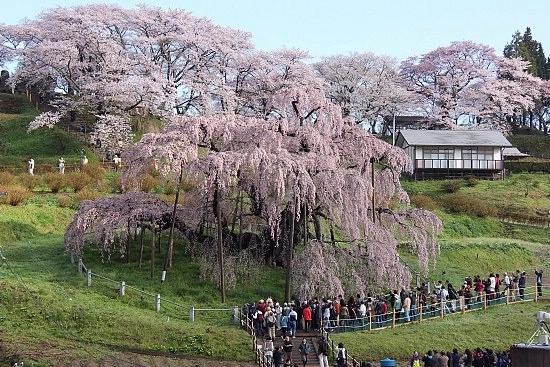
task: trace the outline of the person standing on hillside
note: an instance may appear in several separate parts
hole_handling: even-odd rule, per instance
[[[295,309],[293,308],[292,308],[288,316],[288,329],[293,339],[296,335],[296,330],[298,315]]]
[[[422,360],[424,363],[424,367],[436,367],[436,359],[434,359],[433,352],[434,351],[430,350],[423,356]]]
[[[264,351],[265,361],[267,365],[268,366],[272,366],[273,358],[274,345],[273,341],[271,337],[267,337],[264,344]]]
[[[346,350],[344,347],[343,343],[339,343],[337,348],[336,349],[337,361],[337,365],[338,367],[342,367],[346,366],[347,355]]]
[[[280,367],[282,361],[283,355],[279,346],[276,346],[273,353],[273,366],[276,367]]]
[[[35,162],[33,158],[31,158],[33,157],[29,158],[28,163],[27,161],[28,172],[30,175],[34,175]]]
[[[447,356],[445,351],[441,351],[440,354],[437,359],[437,365],[440,367],[448,367],[449,363],[449,357]]]
[[[64,174],[65,166],[65,161],[63,157],[59,157],[58,164],[59,173],[62,174]]]
[[[519,291],[519,296],[521,300],[524,300],[525,293],[526,279],[526,273],[527,272],[523,271],[520,276],[518,283]]]
[[[290,360],[288,359],[292,360],[292,354],[293,346],[292,342],[289,337],[288,335],[284,340],[282,348],[285,355],[285,361]]]
[[[323,335],[320,339],[318,345],[317,354],[318,352],[318,358],[320,362],[320,367],[329,367],[328,356],[328,343],[326,337]]]
[[[303,318],[304,322],[304,332],[307,333],[308,333],[311,328],[312,316],[312,314],[310,306],[306,303],[304,303],[304,307],[302,313]]]
[[[421,367],[420,362],[420,357],[418,351],[414,351],[412,356],[410,360],[410,367]]]
[[[535,268],[536,281],[537,287],[537,291],[538,297],[542,297],[542,278],[543,270],[541,269],[537,271]]]
[[[304,338],[300,344],[298,349],[300,354],[303,365],[303,367],[305,367],[307,363],[308,359],[308,356],[311,348],[310,345],[305,338]]]

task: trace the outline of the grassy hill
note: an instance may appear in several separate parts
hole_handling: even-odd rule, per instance
[[[113,254],[110,261],[103,262],[94,247],[86,247],[84,263],[93,272],[147,292],[142,294],[129,287],[125,297],[119,297],[119,284],[93,277],[91,288],[64,251],[63,234],[81,200],[94,197],[93,191],[113,192],[117,175],[105,173],[105,180],[89,181],[92,189],[51,191],[52,182],[36,182],[30,194],[15,205],[0,204],[0,252],[4,258],[0,267],[0,366],[7,366],[13,360],[24,360],[28,366],[72,366],[129,365],[197,366],[228,363],[244,364],[253,360],[251,344],[245,333],[234,326],[231,317],[233,307],[269,296],[282,299],[285,277],[282,268],[263,267],[242,275],[236,288],[227,292],[227,302],[221,305],[219,293],[211,282],[201,279],[197,256],[192,257],[180,243],[176,245],[173,264],[164,283],[159,280],[163,259],[157,255],[153,277],[148,253],[142,269],[138,269],[139,238],[132,241],[132,257],[130,262]],[[536,213],[540,209],[550,208],[550,180],[546,175],[514,175],[502,181],[461,182],[461,187],[449,193],[449,181],[402,182],[416,204],[434,210],[444,222],[440,256],[430,267],[429,281],[446,280],[457,283],[466,275],[542,267],[550,274],[548,228],[501,221],[496,218],[503,213]],[[512,343],[524,341],[534,332],[534,314],[539,308],[548,310],[548,304],[527,303],[507,308],[501,307],[400,328],[367,333],[338,334],[334,339],[344,342],[351,353],[362,359],[375,360],[387,357],[404,359],[415,349],[487,346],[502,350]],[[22,171],[28,155],[52,166],[60,154],[75,160],[83,146],[69,134],[55,129],[28,134],[25,127],[36,112],[19,100],[7,113],[0,114],[0,167],[19,162]],[[7,185],[26,189],[24,175],[0,173],[0,191]],[[456,194],[462,200],[493,208],[491,215],[479,216],[475,206],[460,207],[448,196]],[[415,258],[404,247],[400,249],[401,257],[416,271]],[[194,322],[189,321],[189,308],[231,309],[227,311],[197,311]],[[154,297],[157,293],[174,304],[162,300],[160,313],[154,311]],[[84,181],[85,171],[77,178]]]

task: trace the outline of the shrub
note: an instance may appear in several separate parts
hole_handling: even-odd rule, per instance
[[[444,196],[441,201],[441,203],[446,210],[457,213],[464,213],[480,217],[493,217],[497,216],[498,212],[497,208],[491,204],[469,196],[455,193]]]
[[[2,171],[4,172],[0,172],[0,185],[8,185],[12,184],[14,180],[14,175],[9,172]]]
[[[438,206],[434,200],[428,196],[427,196],[423,194],[418,194],[410,196],[410,201],[415,207],[420,208],[421,208],[432,211],[438,208]]]
[[[151,192],[158,184],[158,179],[157,179],[150,175],[146,174],[139,177],[139,187],[141,191],[146,192]]]
[[[78,206],[81,202],[85,200],[93,200],[97,199],[101,197],[101,195],[99,192],[86,189],[84,189],[76,193],[78,194],[75,196]]]
[[[175,194],[177,189],[177,185],[172,181],[170,180],[166,180],[164,184],[164,194],[167,195],[173,195]]]
[[[113,179],[112,181],[112,185],[111,185],[116,193],[122,193],[122,178],[121,174],[116,174]]]
[[[88,174],[82,173],[71,173],[67,175],[66,176],[66,185],[74,190],[74,192],[78,192],[84,189],[87,185],[91,183],[92,179]]]
[[[83,166],[82,172],[89,176],[92,180],[94,180],[98,181],[102,180],[105,175],[106,171],[104,167],[98,162],[91,162]]]
[[[443,183],[442,188],[445,192],[450,193],[454,193],[458,192],[461,187],[461,185],[460,181],[452,180],[451,181],[447,181]]]
[[[51,191],[53,193],[57,193],[63,189],[66,185],[66,179],[65,175],[57,173],[49,173],[43,176],[44,180],[44,181]]]
[[[57,198],[59,207],[64,208],[70,208],[73,206],[73,202],[69,196],[67,195],[59,195]]]
[[[32,192],[26,188],[24,188],[17,186],[7,186],[0,188],[0,191],[8,193],[6,195],[0,196],[0,202],[8,204],[12,206],[17,206],[26,200],[32,197]]]
[[[479,178],[478,178],[474,176],[468,176],[467,178],[466,176],[465,182],[466,186],[471,187],[472,187],[476,186],[479,182]]]
[[[43,179],[39,176],[26,174],[22,174],[18,176],[18,182],[23,186],[29,190],[31,191],[35,189],[37,186],[41,184],[42,180]]]

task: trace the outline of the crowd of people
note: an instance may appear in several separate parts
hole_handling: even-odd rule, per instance
[[[408,322],[417,320],[421,314],[427,316],[455,312],[473,307],[476,303],[485,302],[489,304],[504,298],[510,301],[525,299],[526,271],[517,270],[510,274],[506,272],[502,275],[491,273],[485,279],[478,275],[466,278],[457,290],[450,282],[437,281],[433,286],[433,291],[427,283],[408,289],[395,290],[385,295],[350,296],[346,299],[341,295],[331,298],[315,298],[304,301],[294,300],[281,303],[270,297],[245,304],[241,313],[253,322],[256,336],[265,337],[266,343],[264,349],[269,364],[278,367],[283,363],[284,367],[292,366],[292,341],[296,336],[297,330],[316,333],[353,330],[364,327],[370,323],[370,327],[383,327],[390,316],[398,314],[399,319]],[[411,367],[427,366],[504,367],[509,366],[509,353],[505,351],[496,353],[489,349],[478,348],[472,351],[466,350],[460,355],[456,349],[451,352],[439,352],[429,351],[422,357],[416,351],[411,360]],[[304,338],[300,346],[300,356],[305,367],[311,347]],[[542,297],[542,270],[535,269],[538,296]],[[322,350],[323,338],[319,342],[321,351],[317,350],[321,365],[328,354]],[[273,347],[274,338],[282,338],[284,342],[282,347]],[[342,352],[343,346],[339,345],[336,352],[339,357]],[[336,358],[340,367],[340,357]]]
[[[507,367],[511,366],[511,359],[509,351],[494,352],[492,349],[488,348],[485,349],[477,348],[473,350],[467,349],[461,354],[456,348],[447,352],[443,350],[439,351],[429,350],[422,356],[415,350],[410,360],[410,367],[498,367]]]
[[[257,335],[262,336],[267,334],[272,338],[289,336],[294,338],[298,329],[304,332],[317,331],[329,332],[358,330],[367,327],[378,327],[387,326],[387,321],[395,319],[399,322],[409,322],[418,320],[420,316],[427,317],[469,309],[481,304],[490,305],[500,300],[516,301],[525,299],[526,271],[517,270],[511,274],[505,273],[501,276],[497,273],[491,273],[485,279],[478,275],[465,277],[460,287],[455,287],[450,282],[437,281],[430,290],[430,285],[426,283],[408,289],[394,290],[388,294],[373,295],[369,293],[364,298],[359,294],[345,298],[341,295],[331,298],[315,298],[304,301],[294,299],[290,302],[279,303],[271,297],[246,304],[241,312],[253,320]],[[542,270],[535,270],[538,297],[542,296]]]

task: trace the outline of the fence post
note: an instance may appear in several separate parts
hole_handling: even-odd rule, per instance
[[[422,302],[419,302],[419,323],[421,323],[423,318],[423,306]]]
[[[120,296],[124,296],[125,294],[125,290],[126,284],[125,286],[125,281],[121,281],[120,284],[120,288],[119,292]]]
[[[160,312],[160,308],[161,298],[160,294],[157,294],[155,297],[155,310],[156,312]]]
[[[81,258],[79,258],[78,265],[78,272],[80,275],[83,271],[83,262]]]
[[[396,323],[396,311],[394,307],[393,311],[392,324],[392,328],[394,328]]]
[[[234,307],[234,311],[233,320],[234,324],[238,324],[239,322],[239,307],[237,306]]]
[[[369,313],[369,331],[372,330],[372,316],[373,308]]]
[[[483,305],[483,309],[486,310],[487,308],[487,302],[486,293],[484,292],[482,293]]]
[[[195,316],[195,311],[194,306],[191,306],[189,310],[189,320],[192,322],[194,322]]]
[[[87,273],[86,282],[87,286],[89,287],[91,286],[91,282],[92,274],[91,270],[88,269]]]

